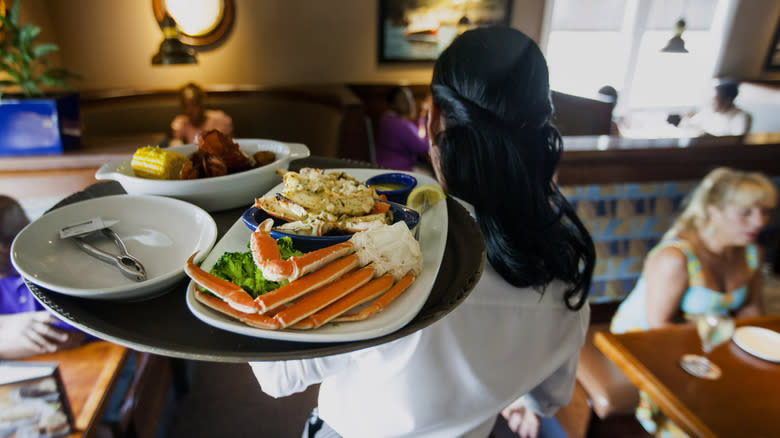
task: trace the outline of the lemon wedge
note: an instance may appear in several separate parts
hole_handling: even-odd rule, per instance
[[[423,209],[426,204],[428,205],[424,208],[429,208],[447,197],[440,187],[433,185],[422,185],[414,188],[410,193],[407,199],[407,207],[415,210],[421,214]]]

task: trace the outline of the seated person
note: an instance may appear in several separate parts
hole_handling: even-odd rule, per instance
[[[18,201],[8,196],[0,195],[0,360],[18,360],[34,356],[78,347],[96,339],[58,319],[46,310],[35,298],[19,274],[10,262],[10,247],[15,237],[30,221]],[[136,355],[131,351],[108,399],[104,414],[101,420],[104,424],[119,423],[122,414],[120,411],[124,402],[125,395],[135,375]]]
[[[642,274],[634,289],[619,307],[611,323],[610,331],[614,333],[653,329],[676,323],[686,322],[686,315],[711,313],[730,314],[740,317],[760,316],[762,312],[761,279],[762,250],[756,243],[756,237],[767,222],[769,209],[776,207],[778,194],[774,185],[761,174],[718,168],[709,173],[692,194],[689,203],[659,244],[648,254]],[[683,432],[662,415],[645,394],[640,393],[640,405],[637,411],[638,420],[649,432],[660,436],[674,430],[673,436]]]
[[[233,126],[231,117],[221,110],[204,109],[206,94],[196,83],[189,83],[180,90],[180,100],[183,114],[176,116],[171,124],[172,139],[169,145],[194,143],[199,132],[217,129],[226,135],[233,137]]]
[[[79,346],[87,340],[87,335],[70,327],[47,312],[33,296],[22,279],[10,262],[10,247],[16,234],[30,222],[19,203],[11,197],[0,195],[0,360],[17,359]]]
[[[411,92],[407,87],[395,86],[388,92],[387,99],[390,108],[383,114],[380,124],[376,147],[376,161],[380,166],[390,169],[412,171],[419,157],[424,157],[428,155],[429,142],[426,128],[421,129],[424,133],[420,136],[420,119],[424,124],[425,114],[420,118],[416,119],[416,106]],[[412,120],[418,120],[417,125]]]
[[[680,122],[679,127],[691,131],[694,135],[703,136],[744,136],[749,132],[752,120],[751,115],[736,106],[734,101],[738,94],[738,83],[730,80],[721,80],[716,84],[712,105],[689,117],[684,119]]]
[[[30,357],[79,347],[96,339],[58,319],[46,310],[36,299],[10,261],[10,247],[15,237],[30,221],[18,201],[8,196],[0,195],[0,360],[21,360]],[[130,400],[136,405],[137,400],[125,399],[129,389],[136,378],[137,353],[131,349],[121,371],[116,378],[113,389],[107,396],[105,409],[99,424],[95,426],[97,436],[115,435],[112,431],[121,421]],[[187,377],[178,367],[174,376],[176,386],[173,393],[178,399],[189,389]],[[159,391],[168,391],[167,387],[161,387]]]

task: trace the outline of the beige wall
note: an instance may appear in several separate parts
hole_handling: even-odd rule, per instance
[[[269,86],[306,83],[373,82],[397,82],[424,83],[430,80],[431,67],[416,65],[377,65],[377,0],[235,0],[236,14],[232,32],[219,48],[198,53],[198,66],[151,66],[150,59],[157,50],[162,37],[152,12],[151,0],[108,1],[104,0],[47,0],[46,4],[51,21],[56,23],[56,42],[60,45],[65,66],[82,74],[85,79],[75,85],[82,90],[137,88],[142,89],[175,88],[191,80],[210,86],[229,84]],[[516,0],[513,9],[513,25],[538,40],[544,0]]]
[[[57,42],[57,28],[46,8],[47,0],[24,0],[20,6],[19,25],[25,25],[30,23],[40,27],[41,31],[38,37],[37,43],[48,42]],[[62,62],[61,53],[55,52],[49,55],[50,63],[59,64]],[[12,4],[12,0],[5,0],[8,7]]]

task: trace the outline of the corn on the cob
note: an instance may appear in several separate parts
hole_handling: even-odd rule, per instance
[[[138,149],[133,156],[131,166],[135,176],[144,178],[155,179],[179,179],[179,173],[182,167],[188,160],[185,156],[176,152],[155,146],[147,146]]]

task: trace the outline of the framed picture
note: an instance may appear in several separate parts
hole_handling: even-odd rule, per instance
[[[769,71],[780,71],[780,21],[779,21],[776,29],[774,37],[772,43],[769,48],[765,65],[765,69]]]
[[[509,25],[511,13],[512,0],[379,0],[378,59],[380,63],[415,62],[432,63],[457,35],[471,28],[494,25]]]

